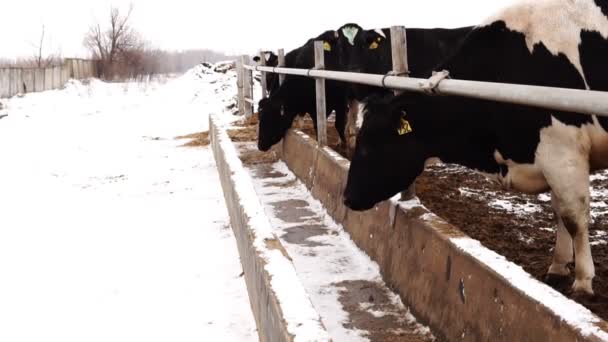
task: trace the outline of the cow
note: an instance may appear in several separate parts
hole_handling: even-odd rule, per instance
[[[595,273],[589,242],[590,201],[589,176],[591,171],[608,168],[608,118],[449,96],[427,96],[419,93],[407,92],[395,97],[376,97],[368,101],[344,192],[344,204],[354,210],[365,210],[407,188],[423,170],[426,158],[438,157],[445,162],[459,164],[484,173],[506,189],[535,194],[551,191],[551,204],[557,219],[557,236],[553,259],[548,269],[546,282],[551,283],[570,274],[567,264],[575,260],[575,278],[572,288],[575,295],[593,295],[592,283]],[[458,79],[608,91],[608,68],[604,65],[608,57],[608,0],[555,0],[535,1],[529,0],[506,8],[473,28],[458,51],[431,70],[448,70],[453,78]]]
[[[262,59],[258,56],[253,56],[253,61],[259,65],[274,67],[278,66],[278,56],[272,51],[262,51],[264,58],[264,63],[261,63]],[[268,94],[270,94],[277,90],[279,85],[278,78],[278,74],[272,73],[266,73],[266,82]]]
[[[272,51],[261,51],[264,56],[265,62],[264,60],[264,65],[269,66],[274,66],[278,65],[278,56]],[[254,56],[253,59],[254,62],[259,63],[261,60],[260,56]]]
[[[423,28],[407,28],[406,34],[409,75],[413,77],[428,77],[431,69],[456,51],[473,28],[472,26],[452,29],[438,28],[427,29]],[[392,58],[391,35],[389,28],[367,30],[356,39],[355,49],[348,54],[343,56],[348,71],[375,74],[386,74],[393,69]],[[346,136],[349,151],[353,151],[357,132],[361,126],[363,118],[362,108],[366,98],[373,95],[386,95],[393,92],[383,88],[365,85],[351,84],[349,91],[349,112],[347,117]]]
[[[283,84],[270,94],[270,98],[262,99],[259,103],[259,118],[258,149],[265,152],[281,140],[297,115],[309,113],[317,130],[315,81],[309,78],[298,76],[287,75]],[[314,68],[314,41],[320,40],[324,42],[324,57],[325,69],[332,70],[341,70],[340,56],[350,48],[354,46],[354,38],[363,31],[357,24],[345,24],[336,31],[330,30],[309,41],[301,47],[290,52],[286,56],[286,67],[293,68],[302,68],[309,69]],[[335,126],[341,141],[345,142],[344,131],[346,120],[347,101],[346,96],[346,84],[336,81],[326,81],[326,111],[328,116],[334,110],[336,119]],[[278,81],[278,76],[274,82],[270,89],[274,87]]]

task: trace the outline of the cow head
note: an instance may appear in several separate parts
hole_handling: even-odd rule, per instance
[[[401,109],[404,107],[393,104],[390,97],[381,98],[374,96],[369,99],[365,109],[365,119],[357,137],[355,151],[350,166],[346,187],[344,193],[344,204],[354,210],[366,210],[371,208],[377,203],[390,198],[397,193],[406,189],[424,169],[424,164],[427,157],[426,148],[417,136],[416,123]]]
[[[375,29],[364,31],[359,35],[354,47],[350,52],[345,59],[345,69],[352,72],[359,72],[377,74],[385,74],[392,69],[391,38],[389,29]],[[351,87],[353,95],[358,101],[362,101],[368,96],[374,94],[383,94],[387,92],[381,88],[364,85],[353,84]]]
[[[272,51],[263,51],[264,59],[265,59],[263,65],[261,62],[260,64],[261,60],[260,56],[255,56],[253,57],[253,61],[261,65],[270,66],[274,67],[278,65],[278,56]]]
[[[348,23],[339,28],[337,31],[338,36],[336,44],[337,52],[337,56],[339,64],[339,70],[348,70],[348,64],[351,58],[351,55],[356,52],[361,44],[362,38],[364,31],[362,27],[353,23]]]
[[[337,45],[339,36],[337,31],[328,30],[313,40],[316,41],[323,41],[324,53],[324,59],[325,69],[330,70],[336,70],[339,65],[339,58],[338,45]],[[310,57],[310,67],[314,67],[314,48],[313,48],[310,55],[305,52],[306,57]],[[311,44],[311,49],[313,46]]]
[[[285,115],[282,114],[282,103],[278,97],[272,97],[259,100],[258,119],[258,149],[261,151],[268,151],[270,148],[281,140],[291,125],[292,120],[288,120]]]
[[[391,70],[392,70],[392,61],[391,38],[389,29],[375,29],[365,31],[362,37],[363,42],[360,55],[364,69],[362,70],[367,73],[383,74]]]
[[[278,56],[271,51],[263,51],[262,53],[264,57],[264,60],[262,64],[262,59],[258,56],[253,56],[253,61],[259,65],[265,66],[269,66],[274,67],[278,65]],[[277,74],[271,73],[266,73],[266,82],[267,88],[270,93],[274,92],[278,87],[278,78]]]

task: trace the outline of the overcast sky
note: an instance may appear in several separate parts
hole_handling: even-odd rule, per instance
[[[197,48],[208,48],[230,53],[253,53],[260,48],[274,49],[283,47],[287,50],[300,46],[309,38],[315,36],[328,29],[334,29],[348,22],[355,22],[366,28],[387,27],[393,25],[403,25],[411,27],[455,27],[475,24],[514,0],[416,0],[404,1],[370,0],[361,1],[303,0],[298,1],[278,0],[252,1],[236,0],[69,0],[0,0],[0,57],[30,56],[39,38],[42,24],[46,25],[47,43],[56,51],[60,51],[64,57],[87,55],[82,46],[83,35],[94,20],[106,21],[111,5],[126,9],[131,1],[134,6],[132,24],[156,47],[173,50]]]

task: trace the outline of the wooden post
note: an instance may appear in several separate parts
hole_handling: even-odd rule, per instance
[[[284,67],[286,66],[285,62],[285,58],[284,49],[280,48],[282,49],[278,49],[278,62],[277,66],[280,67]],[[278,74],[279,84],[279,86],[281,86],[285,80],[285,74]],[[296,127],[301,128],[300,122],[301,117],[300,116],[296,116]],[[284,109],[282,105],[281,108],[281,115],[284,115]]]
[[[280,67],[284,67],[285,65],[285,58],[284,49],[279,49],[278,52],[278,66]],[[279,85],[280,85],[284,82],[285,78],[285,74],[279,74]]]
[[[237,81],[237,85],[238,95],[237,102],[239,114],[243,115],[244,113],[244,93],[243,89],[244,85],[244,70],[241,57],[236,61]]]
[[[264,98],[268,97],[268,88],[266,76],[266,72],[261,72],[261,77],[260,81],[262,89],[262,98]],[[259,65],[264,66],[266,66],[266,57],[264,52],[260,50],[259,54],[260,58],[260,60]]]
[[[253,113],[253,89],[252,84],[253,78],[252,71],[244,67],[245,65],[249,65],[248,61],[250,57],[246,55],[242,55],[241,59],[243,67],[243,72],[244,77],[243,77],[244,109],[244,114],[246,118],[250,118]]]
[[[326,112],[326,102],[325,79],[321,78],[316,78],[316,98],[317,120],[317,139],[320,147],[327,146],[327,135]],[[314,41],[315,61],[315,69],[321,70],[324,69],[324,45],[323,41]]]
[[[405,77],[408,77],[407,73],[409,70],[407,54],[407,46],[406,31],[403,26],[394,26],[390,28],[391,36],[392,55],[393,73],[396,75],[401,75]],[[416,197],[415,187],[415,183],[412,183],[409,188],[401,193],[401,200],[409,200]],[[395,95],[399,95],[401,91],[395,91]]]

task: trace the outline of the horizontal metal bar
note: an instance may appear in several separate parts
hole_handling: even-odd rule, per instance
[[[252,99],[245,97],[244,100],[249,103],[251,104],[255,104],[255,101]]]
[[[608,92],[604,92],[588,90],[524,85],[461,80],[447,79],[440,82],[436,89],[436,93],[443,95],[452,95],[532,106],[555,110],[602,116],[608,117]],[[254,66],[244,66],[250,70],[261,71],[273,73],[320,78],[383,87],[391,89],[419,92],[425,92],[419,84],[427,79],[410,78],[372,74],[355,73],[323,70]]]

